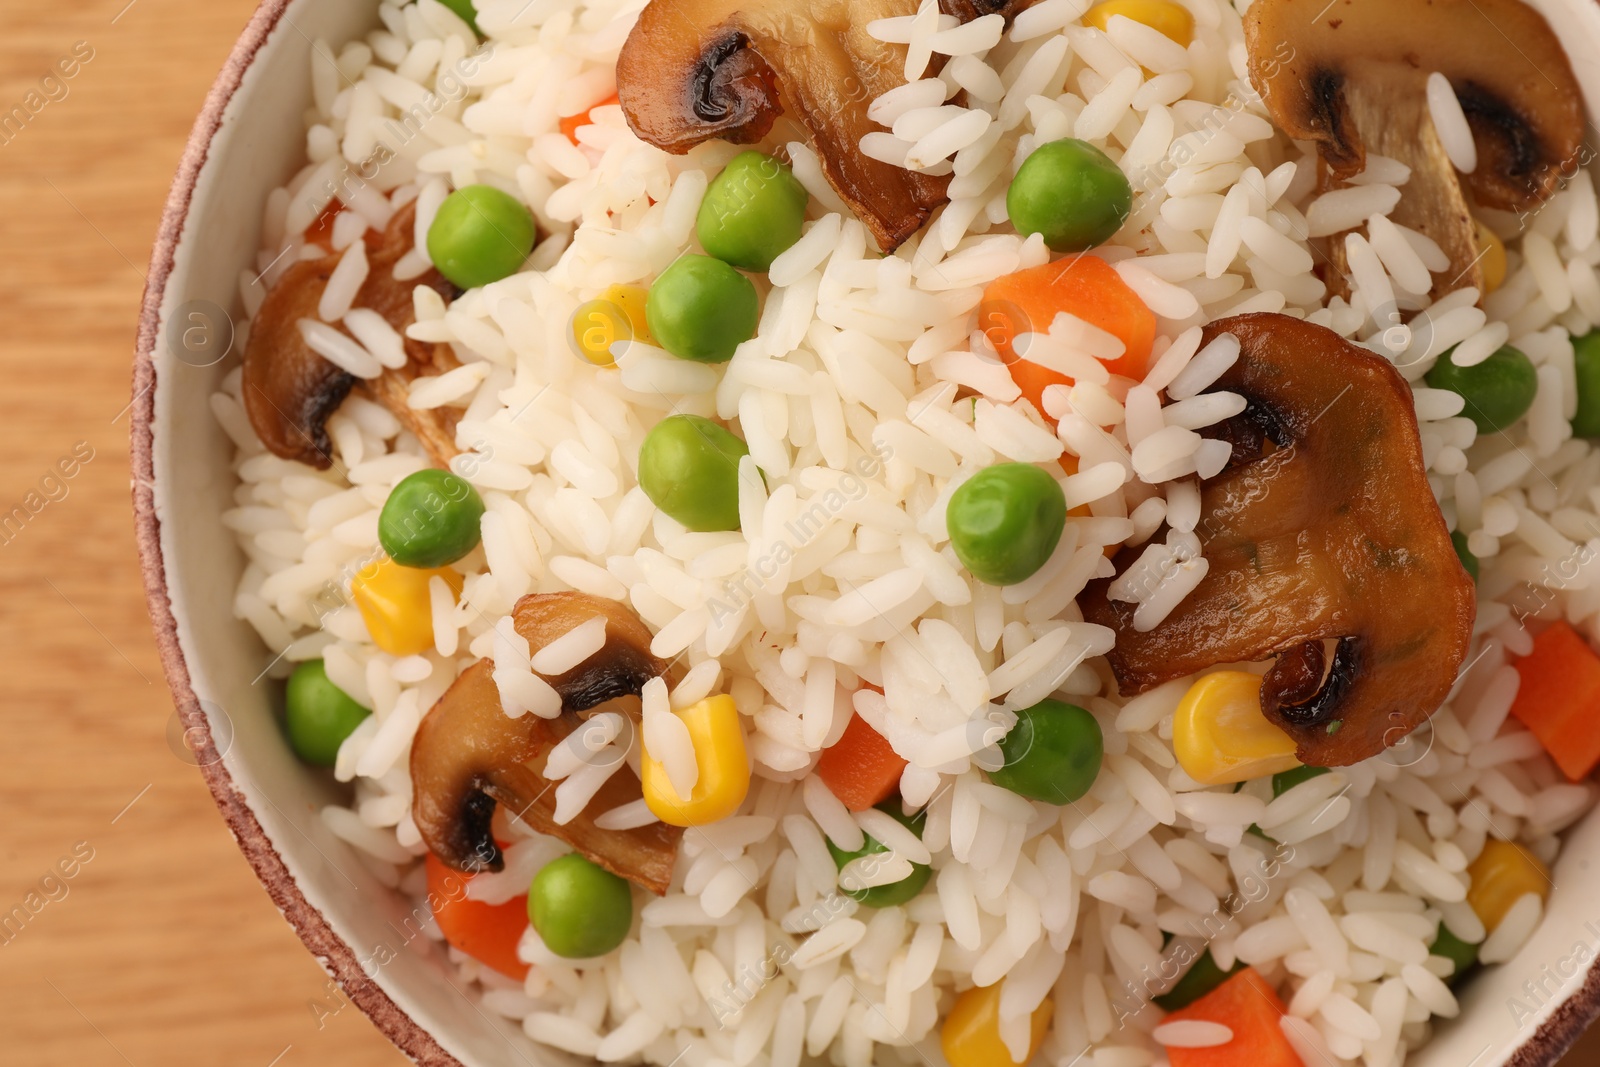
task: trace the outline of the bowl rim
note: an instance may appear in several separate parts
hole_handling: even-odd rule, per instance
[[[157,229],[139,315],[130,407],[130,457],[135,532],[148,611],[163,671],[187,738],[200,738],[196,762],[211,796],[245,858],[277,908],[310,952],[382,1034],[415,1062],[426,1067],[466,1067],[368,975],[353,948],[332,927],[327,918],[307,900],[218,753],[193,686],[179,637],[176,610],[169,594],[155,493],[154,434],[156,392],[159,384],[153,356],[160,329],[163,298],[176,265],[180,240],[200,176],[225,112],[251,66],[295,0],[262,0],[232,47],[209,91],[187,140]]]
[[[155,494],[154,434],[156,390],[160,387],[153,359],[167,285],[175,269],[180,240],[201,173],[228,106],[252,64],[295,0],[261,0],[221,67],[189,135],[164,206],[152,252],[138,320],[130,406],[130,466],[135,533],[148,612],[164,674],[187,737],[202,738],[196,751],[198,768],[223,819],[266,892],[309,951],[374,1025],[408,1057],[425,1067],[466,1067],[368,975],[353,948],[305,897],[216,750],[179,641],[177,616],[168,587]],[[1589,966],[1583,985],[1566,998],[1511,1054],[1506,1067],[1552,1067],[1600,1014],[1600,960]]]

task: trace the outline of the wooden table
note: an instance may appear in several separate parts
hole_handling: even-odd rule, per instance
[[[5,604],[0,672],[8,681],[0,762],[0,913],[38,893],[39,913],[0,947],[0,1060],[8,1064],[139,1067],[194,1065],[392,1067],[407,1062],[353,1006],[318,1023],[313,1004],[329,1000],[326,977],[270,903],[218,817],[198,774],[170,751],[166,736],[172,709],[149,632],[132,536],[127,465],[129,374],[136,316],[159,212],[191,123],[220,64],[253,7],[252,0],[2,0],[0,18],[0,113],[19,104],[59,58],[93,53],[70,80],[45,86],[54,96],[18,134],[0,138],[0,513],[23,501],[74,447],[93,458],[70,479],[44,487],[54,496],[25,526],[0,536],[0,600]],[[91,858],[69,881],[40,883],[76,847]]]
[[[0,536],[0,675],[8,683],[0,755],[0,913],[31,900],[40,910],[14,936],[0,931],[0,1060],[32,1067],[398,1065],[403,1059],[353,1006],[327,1017],[316,1005],[338,1005],[323,973],[276,912],[228,836],[197,773],[174,755],[167,738],[172,712],[146,621],[129,515],[126,410],[134,326],[148,255],[166,189],[202,97],[252,6],[251,0],[0,0],[0,113],[21,102],[58,59],[93,52],[25,127],[0,147],[0,514],[37,491],[45,506],[23,527]],[[73,449],[93,456],[69,479],[47,480]],[[1600,1042],[1568,1064],[1600,1063]],[[72,879],[52,875],[65,860]]]

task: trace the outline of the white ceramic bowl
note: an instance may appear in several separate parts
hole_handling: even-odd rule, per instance
[[[256,259],[264,198],[302,165],[304,148],[302,116],[310,101],[309,64],[314,39],[340,43],[376,25],[376,0],[265,0],[239,39],[197,119],[169,197],[153,256],[138,335],[132,430],[134,502],[149,605],[164,665],[191,750],[229,827],[269,894],[307,946],[386,1035],[419,1064],[484,1066],[570,1063],[572,1058],[533,1046],[514,1025],[483,1012],[458,986],[441,950],[417,934],[411,904],[380,884],[325,827],[316,811],[335,797],[324,776],[308,771],[288,750],[272,710],[280,688],[258,680],[265,657],[255,632],[232,616],[231,601],[244,560],[219,516],[232,502],[231,444],[209,414],[208,397],[239,354],[229,350],[231,315],[240,315],[235,280]],[[1542,1067],[1553,1063],[1600,1008],[1600,812],[1573,829],[1554,874],[1556,887],[1541,927],[1514,961],[1480,972],[1464,994],[1462,1018],[1444,1026],[1411,1067]],[[1591,0],[1534,0],[1565,44],[1594,115],[1600,108],[1600,6]]]

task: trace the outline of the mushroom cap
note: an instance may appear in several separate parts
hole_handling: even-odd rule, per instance
[[[593,862],[659,895],[669,886],[682,830],[660,823],[624,830],[607,830],[594,825],[594,814],[639,799],[639,783],[625,767],[617,770],[598,791],[588,807],[566,824],[555,823],[555,786],[540,772],[551,750],[579,724],[573,716],[545,719],[529,714],[515,720],[505,715],[493,676],[494,662],[484,659],[467,668],[423,718],[413,741],[410,765],[414,791],[413,818],[426,845],[447,866],[466,873],[503,869],[504,859],[491,833],[491,818],[498,803],[539,832],[564,840]]]
[[[743,4],[728,0],[650,0],[622,48],[617,65],[617,97],[631,127],[641,139],[677,155],[711,138],[749,144],[764,139],[781,113],[800,121],[810,135],[830,183],[888,252],[918,230],[944,198],[949,179],[916,173],[861,154],[860,137],[880,127],[867,118],[867,107],[878,95],[904,83],[905,47],[875,40],[865,28],[872,19],[915,14],[916,0],[821,0],[803,5],[774,0]]]
[[[312,350],[297,328],[301,318],[317,319],[320,298],[343,253],[331,252],[325,257],[293,263],[271,288],[254,317],[243,362],[241,389],[243,406],[257,436],[272,454],[325,470],[332,466],[332,447],[325,425],[355,385],[358,379]],[[384,230],[365,234],[369,273],[351,306],[378,311],[402,337],[414,318],[413,288],[428,285],[447,298],[455,295],[452,286],[434,270],[410,282],[395,279],[392,268],[413,246],[415,224],[415,201],[397,210]],[[444,467],[458,451],[454,443],[457,413],[450,409],[416,410],[407,403],[410,381],[425,372],[438,373],[460,365],[447,345],[433,345],[405,338],[406,366],[386,369],[378,377],[359,384],[419,438],[437,464]]]
[[[490,659],[481,660],[464,671],[422,719],[412,744],[413,819],[424,842],[444,864],[465,872],[502,869],[503,859],[490,830],[495,805],[502,804],[537,831],[564,840],[597,864],[656,893],[664,893],[671,879],[681,830],[658,823],[623,831],[600,829],[592,815],[640,799],[641,784],[625,767],[616,770],[586,807],[567,823],[555,823],[555,784],[542,775],[549,752],[579,725],[579,713],[608,704],[638,726],[639,702],[617,700],[638,695],[647,680],[665,674],[668,665],[650,653],[651,632],[625,603],[576,592],[524,595],[512,609],[513,626],[534,653],[597,615],[606,618],[605,642],[600,649],[566,671],[545,679],[562,697],[562,714],[550,720],[530,713],[514,719],[505,714]],[[616,745],[604,751],[620,759]]]
[[[583,712],[623,694],[639,695],[646,681],[665,674],[668,664],[650,652],[653,634],[633,610],[621,602],[584,593],[569,591],[527,595],[519,599],[512,611],[514,629],[536,651],[598,615],[606,618],[606,644],[598,651],[560,675],[547,677],[546,681],[561,694],[565,711]]]
[[[334,256],[294,263],[287,269],[267,295],[253,320],[243,364],[241,391],[244,409],[259,439],[273,455],[326,470],[332,465],[332,446],[325,423],[354,387],[355,377],[309,348],[296,325],[301,318],[317,318],[317,305],[338,260]]]
[[[1203,344],[1226,331],[1241,341],[1241,357],[1212,387],[1243,395],[1247,411],[1207,433],[1234,444],[1230,467],[1204,484],[1198,535],[1210,568],[1197,587],[1162,623],[1145,633],[1133,629],[1134,605],[1108,600],[1108,580],[1092,584],[1079,603],[1086,620],[1116,629],[1118,641],[1108,657],[1124,696],[1221,664],[1278,658],[1263,683],[1263,713],[1296,741],[1298,759],[1310,765],[1346,765],[1379,754],[1428,718],[1445,700],[1468,650],[1476,608],[1475,586],[1462,567],[1427,479],[1409,386],[1388,361],[1322,327],[1283,315],[1262,313],[1219,320],[1205,329]],[[1131,549],[1117,559],[1119,573],[1133,561]],[[1331,665],[1326,662],[1326,642],[1336,643]]]
[[[1008,24],[1017,14],[1033,5],[1036,0],[940,0],[940,8],[943,13],[955,16],[964,23],[989,14],[1001,14]]]
[[[1243,20],[1251,78],[1277,124],[1293,138],[1314,140],[1335,178],[1348,179],[1365,168],[1365,148],[1343,105],[1343,85],[1370,79],[1374,67],[1400,67],[1416,73],[1416,106],[1425,109],[1424,84],[1430,72],[1438,71],[1451,81],[1477,143],[1478,166],[1460,178],[1482,205],[1514,211],[1548,199],[1560,177],[1577,169],[1585,122],[1582,93],[1560,41],[1538,12],[1520,0],[1317,0],[1255,0]]]

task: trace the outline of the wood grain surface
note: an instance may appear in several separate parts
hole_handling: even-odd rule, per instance
[[[20,930],[0,930],[0,1062],[38,1067],[271,1067],[393,1067],[405,1060],[354,1007],[345,1007],[257,883],[225,830],[198,775],[168,745],[172,709],[149,634],[131,530],[127,463],[129,368],[146,263],[166,189],[203,96],[252,7],[251,0],[0,0],[0,110],[45,101],[25,128],[0,132],[0,512],[37,505],[27,524],[0,532],[0,676],[6,683],[0,741],[0,914],[20,905],[38,909]],[[1567,1067],[1600,1063],[1600,1041],[1568,1058]],[[40,84],[59,61],[75,59],[74,76]]]
[[[326,976],[277,912],[235,847],[196,771],[174,755],[166,738],[173,710],[150,637],[133,543],[129,496],[127,403],[136,317],[151,245],[167,188],[206,91],[253,7],[253,0],[56,0],[46,3],[0,0],[0,112],[46,100],[25,128],[0,131],[0,511],[30,502],[43,507],[25,525],[0,532],[0,675],[7,679],[0,760],[0,914],[31,902],[40,909],[19,931],[0,930],[0,1063],[42,1067],[186,1067],[190,1065],[392,1067],[407,1062],[358,1010],[328,992]],[[93,53],[70,78],[39,84],[58,62]]]

